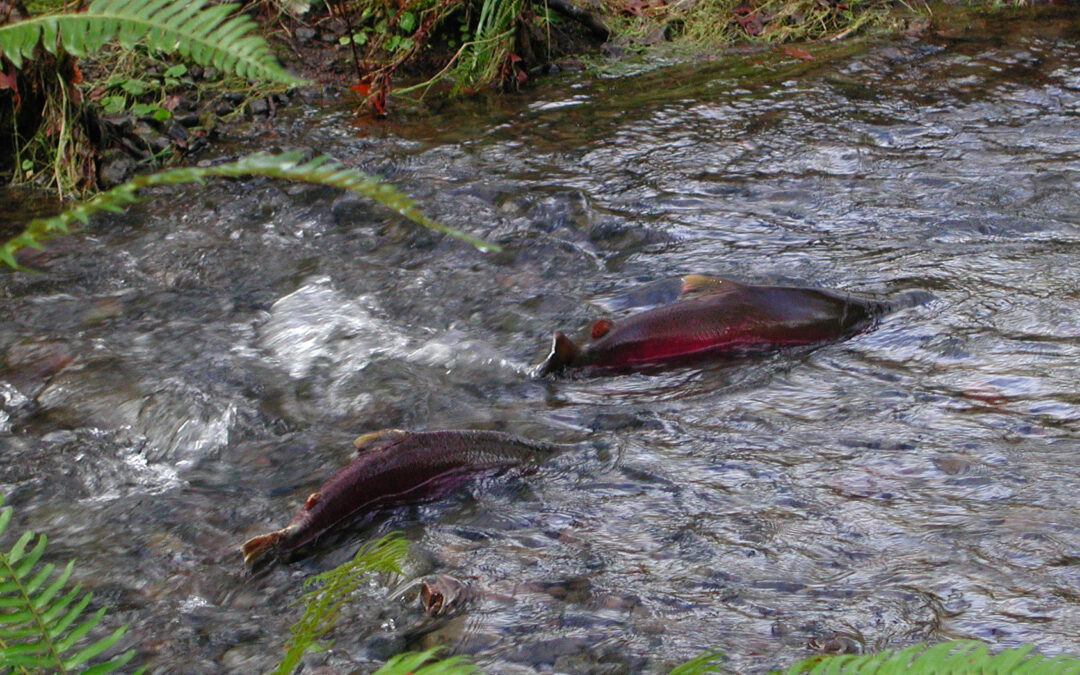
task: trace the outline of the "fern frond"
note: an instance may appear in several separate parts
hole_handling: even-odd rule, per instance
[[[709,650],[677,666],[670,671],[669,675],[703,675],[707,673],[719,672],[719,663],[723,658],[722,652],[715,650]]]
[[[99,50],[106,44],[114,41],[128,48],[143,39],[150,48],[165,52],[176,52],[200,64],[232,72],[242,77],[267,80],[296,85],[305,82],[284,70],[263,38],[251,32],[257,26],[249,17],[234,13],[237,4],[208,5],[206,0],[93,0],[85,12],[41,15],[0,27],[0,53],[20,68],[23,59],[30,59],[39,41],[52,54],[61,47],[77,57]]]
[[[25,270],[15,259],[14,254],[25,247],[41,249],[41,242],[50,238],[70,233],[77,224],[87,224],[91,215],[103,211],[119,211],[142,200],[137,193],[140,188],[200,181],[210,177],[235,177],[255,175],[313,183],[336,187],[366,196],[418,224],[460,239],[483,251],[500,251],[499,247],[437,222],[419,212],[410,198],[392,186],[324,157],[318,157],[305,163],[299,150],[278,155],[257,153],[233,162],[210,167],[184,167],[136,177],[125,183],[100,194],[53,217],[32,220],[24,231],[0,246],[0,261],[17,270]]]
[[[84,675],[99,675],[113,671],[125,664],[134,656],[134,649],[79,671],[82,666],[112,647],[126,631],[127,626],[120,627],[107,637],[86,643],[87,636],[100,622],[107,611],[103,607],[89,617],[82,616],[93,594],[81,592],[79,585],[66,589],[74,564],[73,560],[54,578],[55,565],[37,565],[46,548],[47,537],[25,531],[6,553],[0,551],[0,672],[28,673],[46,671],[64,674],[80,672]],[[11,519],[12,507],[5,507],[0,510],[0,536],[4,533]]]
[[[442,647],[436,647],[422,652],[406,652],[394,656],[375,672],[374,675],[472,675],[480,671],[463,656],[457,656],[433,661]]]
[[[1063,656],[1048,658],[1031,652],[1032,644],[990,655],[984,644],[973,641],[952,641],[930,646],[922,644],[901,650],[862,655],[815,656],[804,660],[784,671],[784,675],[912,675],[1080,675],[1080,659]]]
[[[305,605],[304,615],[291,627],[291,637],[284,657],[274,673],[278,675],[287,675],[293,671],[304,653],[315,645],[316,641],[332,629],[343,606],[370,573],[401,573],[400,566],[407,553],[408,542],[395,532],[364,545],[349,562],[305,580],[304,587],[320,586],[301,597],[296,603]]]

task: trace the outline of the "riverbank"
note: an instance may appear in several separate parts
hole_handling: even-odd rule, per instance
[[[175,57],[159,57],[141,50],[111,50],[79,62],[79,96],[87,103],[68,124],[54,124],[45,133],[66,128],[73,137],[48,143],[24,145],[14,169],[15,182],[60,186],[62,194],[118,185],[138,172],[193,160],[211,143],[268,132],[278,111],[299,99],[305,102],[353,100],[360,118],[376,120],[400,111],[438,108],[450,98],[484,91],[528,88],[540,79],[576,70],[611,71],[623,63],[717,60],[733,52],[775,50],[792,61],[815,61],[845,50],[836,45],[873,37],[948,39],[987,24],[1040,14],[1053,21],[1059,7],[1015,8],[962,7],[862,0],[796,0],[752,2],[745,0],[578,0],[577,4],[562,0],[540,7],[519,3],[502,20],[498,41],[474,14],[484,9],[447,0],[437,3],[408,3],[393,11],[357,5],[346,11],[337,5],[309,8],[302,14],[272,13],[263,5],[256,12],[261,30],[288,71],[313,83],[302,88],[249,83],[213,67],[203,67]],[[64,153],[77,157],[61,161]]]

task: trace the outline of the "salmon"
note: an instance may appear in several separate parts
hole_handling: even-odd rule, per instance
[[[541,375],[576,369],[591,371],[626,371],[705,357],[737,355],[779,347],[812,344],[839,339],[868,328],[887,309],[884,304],[825,290],[795,287],[746,285],[726,279],[697,275],[683,277],[682,293],[676,302],[636,314],[619,321],[600,319],[592,325],[590,340],[580,347],[561,332],[555,332],[550,354],[537,369]]]
[[[360,513],[384,504],[424,498],[452,488],[478,472],[520,465],[549,450],[549,446],[527,442],[508,434],[490,431],[452,430],[417,432],[390,429],[362,435],[354,441],[358,454],[354,461],[340,470],[308,498],[285,528],[249,539],[241,546],[245,562],[251,564],[272,550],[287,556],[314,543],[322,534]]]

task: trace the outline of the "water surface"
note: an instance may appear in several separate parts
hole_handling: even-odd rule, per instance
[[[1071,14],[1011,24],[1006,32],[873,44],[839,60],[794,64],[772,54],[647,71],[629,78],[553,79],[484,111],[474,103],[358,128],[347,109],[310,109],[288,120],[261,144],[310,148],[393,180],[441,221],[502,244],[504,253],[489,256],[404,222],[363,200],[318,187],[249,180],[178,189],[28,258],[43,273],[0,276],[5,322],[0,332],[0,491],[17,510],[15,526],[48,533],[53,560],[78,559],[77,578],[131,630],[125,640],[153,672],[255,673],[277,663],[305,577],[346,560],[367,539],[398,529],[414,542],[409,577],[438,572],[469,582],[474,596],[459,614],[433,622],[393,595],[399,580],[375,579],[346,611],[331,651],[307,657],[330,672],[368,672],[398,650],[446,643],[492,673],[658,673],[708,647],[725,651],[731,673],[765,672],[812,653],[809,645],[838,635],[866,649],[970,637],[1006,647],[1032,641],[1046,654],[1080,653],[1080,442],[1080,267],[1080,48]],[[875,329],[842,342],[663,373],[561,381],[531,378],[553,329],[580,330],[598,316],[617,317],[663,298],[663,282],[691,272],[831,288],[884,299],[925,292],[927,301],[891,312]],[[389,510],[331,538],[309,558],[252,575],[241,564],[240,541],[286,522],[305,496],[349,459],[353,436],[384,427],[497,429],[566,446],[534,474],[489,476],[442,500]]]

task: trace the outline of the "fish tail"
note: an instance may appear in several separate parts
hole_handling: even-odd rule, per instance
[[[290,532],[289,528],[285,528],[249,539],[242,544],[241,549],[244,559],[245,564],[251,564],[262,556],[271,549],[276,548],[286,535]]]
[[[900,293],[886,301],[876,303],[877,305],[877,316],[882,316],[889,313],[900,310],[920,306],[926,304],[934,300],[935,296],[930,292],[923,290],[914,289]]]
[[[559,372],[569,365],[578,357],[580,350],[567,336],[560,331],[556,331],[553,336],[551,353],[538,368],[538,374],[543,375]]]

